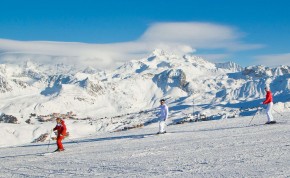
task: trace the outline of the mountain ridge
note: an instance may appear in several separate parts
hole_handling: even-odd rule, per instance
[[[64,117],[71,120],[71,124],[84,125],[96,132],[121,130],[125,128],[132,128],[142,125],[147,125],[156,121],[157,117],[157,108],[162,97],[169,106],[171,122],[176,123],[187,118],[192,121],[200,114],[210,120],[231,117],[252,115],[255,110],[260,108],[259,104],[265,97],[264,87],[269,84],[274,96],[275,108],[281,111],[287,108],[290,98],[290,66],[283,66],[272,68],[261,66],[251,66],[244,68],[232,62],[222,63],[212,63],[200,57],[189,55],[178,55],[170,54],[162,50],[155,50],[153,53],[141,59],[128,61],[114,70],[103,71],[89,67],[79,68],[63,64],[47,65],[39,64],[29,61],[18,65],[6,64],[0,64],[0,111],[6,115],[11,115],[16,118],[13,128],[29,127],[32,134],[36,128],[43,134],[55,117]],[[30,136],[27,140],[34,141],[38,135],[34,135]],[[4,133],[11,137],[12,132],[8,131]],[[16,140],[20,137],[14,134]],[[22,143],[24,141],[14,141]]]

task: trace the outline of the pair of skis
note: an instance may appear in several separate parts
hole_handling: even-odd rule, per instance
[[[261,111],[258,109],[254,116],[252,118],[249,124],[248,125],[249,127],[251,123],[257,114],[258,113]],[[269,121],[264,124],[267,125],[275,124],[278,122],[274,121]],[[273,109],[273,110],[282,116],[284,116],[282,114]]]

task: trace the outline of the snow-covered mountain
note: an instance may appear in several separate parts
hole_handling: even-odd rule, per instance
[[[203,113],[210,117],[215,117],[225,113],[243,114],[241,108],[246,108],[257,106],[265,96],[264,88],[266,84],[270,84],[276,102],[286,102],[290,100],[290,66],[281,66],[273,69],[262,66],[252,66],[244,68],[232,62],[215,64],[198,57],[190,55],[180,56],[168,53],[162,50],[155,50],[152,54],[144,58],[128,62],[112,71],[103,71],[89,67],[83,69],[63,64],[51,65],[36,64],[30,61],[18,65],[6,64],[0,64],[0,111],[6,115],[11,115],[17,118],[17,123],[31,126],[32,130],[37,129],[39,124],[59,115],[74,120],[86,119],[86,124],[90,124],[92,132],[99,131],[110,131],[148,123],[156,118],[156,109],[161,98],[165,98],[170,108],[173,121],[193,113]],[[33,140],[40,135],[35,134],[27,140]],[[287,103],[280,107],[286,108]],[[139,117],[144,114],[148,117]],[[44,126],[42,130],[48,129]]]

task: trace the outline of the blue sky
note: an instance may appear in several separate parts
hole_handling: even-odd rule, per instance
[[[265,65],[286,64],[290,64],[290,10],[289,12],[290,2],[286,0],[278,0],[274,1],[266,0],[245,0],[241,1],[225,0],[201,0],[197,1],[193,0],[148,0],[144,1],[132,0],[108,0],[104,1],[92,0],[85,0],[81,1],[77,0],[48,0],[12,1],[1,2],[0,11],[0,39],[7,39],[25,41],[48,41],[79,42],[97,44],[106,44],[125,43],[143,39],[144,35],[148,40],[153,40],[150,37],[154,31],[154,38],[159,32],[161,36],[169,28],[174,29],[181,23],[184,30],[191,31],[191,28],[195,28],[196,23],[205,23],[225,27],[225,32],[233,33],[229,44],[236,43],[242,43],[247,49],[230,49],[224,45],[223,47],[202,45],[196,45],[197,41],[184,41],[185,36],[178,38],[170,39],[170,43],[179,44],[183,42],[195,49],[191,51],[198,55],[203,55],[214,61],[233,60],[244,66],[257,63],[261,63]],[[225,34],[225,39],[218,42],[222,43],[229,40]],[[166,37],[159,39],[166,41],[169,39]],[[184,27],[188,22],[189,26]],[[175,35],[169,32],[168,35]],[[181,29],[177,27],[176,30]]]

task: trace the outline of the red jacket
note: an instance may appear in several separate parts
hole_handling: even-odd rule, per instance
[[[66,126],[63,119],[62,121],[61,119],[61,124],[57,124],[56,127],[52,130],[57,130],[58,134],[57,133],[57,137],[60,137],[62,134],[62,136],[66,136],[66,130],[67,132]]]
[[[273,102],[273,99],[271,91],[267,91],[266,96],[266,98],[263,102],[263,104],[270,104],[268,103]]]

